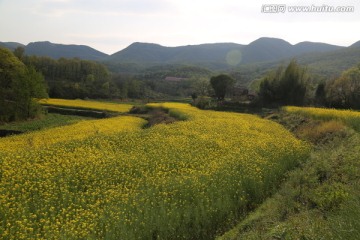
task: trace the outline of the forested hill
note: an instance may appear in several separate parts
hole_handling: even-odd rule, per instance
[[[0,42],[0,47],[6,48],[12,51],[16,49],[18,47],[24,47],[26,46],[20,43],[14,42]]]
[[[259,62],[274,61],[294,57],[306,53],[315,52],[317,53],[333,51],[343,48],[343,47],[322,43],[308,42],[304,42],[293,45],[281,39],[271,38],[261,38],[247,45],[243,45],[231,43],[221,43],[194,45],[175,47],[165,47],[157,44],[147,43],[134,43],[122,50],[110,56],[107,61],[123,63],[135,63],[144,65],[163,64],[173,64],[190,63],[211,68],[228,68],[232,66],[240,65]]]
[[[106,61],[109,65],[120,64],[127,66],[138,67],[145,67],[168,64],[182,64],[195,65],[215,70],[222,69],[227,69],[236,66],[247,64],[262,62],[277,61],[301,55],[307,53],[319,53],[335,51],[345,47],[332,45],[324,43],[308,42],[303,42],[293,45],[286,41],[281,39],[264,37],[256,40],[247,45],[232,43],[218,43],[169,47],[162,46],[158,44],[136,42],[110,56],[106,54],[87,46],[79,45],[71,45],[57,44],[49,42],[34,42],[25,46],[19,43],[0,43],[0,46],[4,46],[12,50],[19,46],[24,47],[26,55],[46,56],[57,59],[62,57],[67,58],[78,58],[86,60]]]
[[[212,65],[218,65],[222,66],[227,64],[226,59],[227,54],[237,51],[240,53],[245,46],[234,43],[218,43],[210,44],[192,45],[176,47],[165,47],[157,44],[136,42],[124,49],[112,55],[108,59],[108,61],[126,63],[134,63],[146,65],[165,64],[193,64],[205,66],[212,68]]]
[[[312,52],[304,54],[294,57],[300,65],[306,66],[310,73],[316,76],[327,79],[332,79],[337,77],[345,70],[355,66],[360,63],[360,45],[358,42],[359,46],[355,44],[349,47],[339,49],[334,51],[320,52]],[[241,75],[241,79],[244,84],[248,83],[255,79],[261,78],[267,72],[273,69],[275,69],[280,65],[285,65],[292,59],[290,58],[284,59],[266,62],[259,62],[250,64],[246,64],[238,66],[228,71],[233,72],[237,75]]]
[[[34,42],[30,43],[26,46],[20,43],[12,42],[0,42],[0,46],[13,50],[19,47],[23,47],[25,51],[25,55],[29,55],[29,56],[33,55],[37,56],[50,57],[55,59],[64,58],[77,58],[85,60],[91,60],[100,61],[108,57],[108,55],[90,47],[83,45],[73,45],[57,44],[46,41],[42,42]]]
[[[132,44],[126,48],[111,55],[106,54],[89,47],[80,45],[70,45],[56,44],[48,42],[39,42],[31,43],[26,46],[19,43],[9,42],[0,42],[0,46],[4,46],[12,50],[19,46],[24,47],[25,51],[25,55],[45,56],[57,59],[62,57],[67,58],[77,58],[85,60],[95,60],[106,64],[110,71],[117,73],[121,73],[138,74],[144,72],[148,72],[155,67],[171,68],[173,66],[193,66],[208,69],[212,71],[224,71],[239,72],[243,83],[249,82],[265,73],[270,69],[277,67],[280,64],[284,64],[293,58],[297,59],[301,64],[308,66],[312,72],[322,76],[329,77],[335,76],[360,62],[360,41],[356,42],[348,47],[337,46],[324,43],[310,42],[303,42],[293,45],[286,41],[281,39],[271,38],[260,38],[247,45],[243,45],[234,43],[220,43],[193,45],[174,47],[166,47],[158,44],[137,42]]]
[[[92,48],[87,46],[81,45],[70,45],[56,44],[48,42],[37,42],[28,44],[25,48],[25,55],[31,55],[46,56],[51,57],[57,59],[62,57],[67,58],[75,58],[75,57],[86,60],[102,60],[108,56],[108,55]]]
[[[349,47],[360,47],[360,41],[358,41],[356,42]]]

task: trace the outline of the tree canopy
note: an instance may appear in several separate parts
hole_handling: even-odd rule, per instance
[[[326,87],[326,93],[327,103],[331,106],[335,107],[350,108],[355,108],[360,109],[360,64],[356,67],[354,67],[344,71],[340,77],[328,83]]]
[[[0,48],[0,121],[8,121],[24,119],[34,117],[38,111],[38,106],[34,98],[40,98],[47,97],[46,89],[43,76],[40,73],[36,72],[34,68],[25,66],[13,53],[6,49]]]
[[[235,83],[235,80],[231,77],[228,75],[224,74],[220,74],[220,75],[215,76],[210,79],[211,86],[213,87],[215,94],[216,98],[219,100],[223,100],[230,89]]]
[[[77,58],[69,59],[61,58],[57,60],[48,57],[28,56],[24,56],[23,61],[27,66],[32,66],[43,74],[50,88],[49,93],[50,97],[63,98],[109,98],[118,96],[117,92],[118,90],[112,81],[110,72],[108,70],[104,65],[93,61],[83,60]]]
[[[265,104],[295,105],[303,105],[304,103],[307,86],[309,79],[306,69],[297,64],[296,60],[292,60],[285,69],[282,65],[275,71],[269,73],[265,76],[260,84],[259,93],[260,100]]]

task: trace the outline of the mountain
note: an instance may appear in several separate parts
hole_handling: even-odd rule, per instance
[[[320,53],[315,54],[315,53],[304,54],[304,55],[297,57],[297,59],[300,64],[308,66],[309,70],[312,72],[322,76],[333,77],[339,76],[343,71],[355,66],[360,63],[360,48],[352,47],[353,46],[333,51]]]
[[[273,61],[294,57],[300,55],[311,52],[325,52],[337,50],[343,47],[323,43],[309,42],[302,42],[295,45],[292,45],[288,42],[284,40],[275,38],[270,38],[264,37],[256,40],[252,42],[248,45],[244,47],[243,52],[243,59],[242,64]]]
[[[292,45],[289,43],[281,39],[271,38],[267,38],[263,37],[265,38],[260,38],[252,42],[244,48],[243,53],[243,59],[242,63],[244,64],[248,63],[261,62],[278,60],[280,59],[289,57],[293,55]]]
[[[344,47],[328,44],[324,43],[314,42],[305,41],[307,42],[301,42],[295,45],[294,46],[295,54],[298,55],[311,52],[327,52],[343,49]]]
[[[136,42],[124,49],[111,55],[107,60],[109,62],[139,64],[145,66],[149,66],[167,64],[192,64],[213,69],[225,69],[237,65],[247,64],[261,62],[277,61],[297,56],[303,54],[313,52],[327,52],[342,49],[343,47],[322,43],[308,42],[304,42],[293,45],[281,39],[263,37],[256,40],[247,45],[243,45],[234,43],[221,43],[181,46],[179,47],[165,47],[157,44]],[[236,57],[235,61],[230,57]]]
[[[45,56],[57,59],[62,57],[67,58],[78,58],[86,60],[101,60],[107,57],[108,55],[92,48],[87,46],[81,45],[71,45],[57,44],[46,41],[42,42],[37,42],[29,43],[25,48],[25,54],[28,55]]]
[[[360,47],[360,41],[358,41],[356,42],[349,47]]]
[[[62,57],[65,58],[78,58],[88,60],[100,61],[108,57],[108,55],[92,48],[84,45],[70,45],[58,44],[52,43],[48,41],[42,42],[34,42],[30,43],[26,46],[20,43],[14,42],[0,42],[0,47],[4,47],[9,49],[12,51],[18,47],[24,47],[26,55],[32,55],[49,57],[57,59]]]
[[[343,71],[360,64],[360,47],[353,46],[341,48],[333,51],[314,52],[310,52],[300,55],[296,55],[295,57],[278,60],[265,62],[258,62],[241,65],[229,70],[232,75],[239,76],[240,81],[245,85],[249,84],[254,80],[262,78],[266,73],[275,69],[281,65],[286,66],[292,58],[295,58],[298,63],[306,67],[311,75],[316,78],[321,78],[325,80],[333,79],[341,75]]]
[[[18,47],[24,47],[26,46],[20,43],[14,42],[0,42],[0,47],[2,47],[10,49],[12,51],[16,49]]]
[[[343,47],[324,43],[312,42],[301,42],[294,45],[282,39],[264,37],[256,40],[247,45],[232,43],[218,43],[169,47],[162,46],[158,44],[135,42],[124,49],[115,53],[110,56],[87,46],[81,45],[72,45],[56,44],[49,42],[37,42],[31,43],[26,46],[19,43],[7,42],[0,42],[0,46],[6,47],[12,50],[19,46],[23,46],[27,55],[47,56],[54,58],[72,58],[77,57],[81,59],[101,61],[105,63],[111,71],[118,72],[137,73],[150,67],[171,65],[176,66],[190,65],[213,70],[235,70],[240,69],[250,74],[246,78],[254,77],[250,71],[261,73],[265,70],[287,61],[292,58],[296,58],[300,63],[308,66],[320,74],[325,73],[328,75],[337,74],[346,67],[360,62],[360,55],[357,49],[360,48],[360,41],[356,42],[349,47]]]
[[[111,55],[107,60],[108,62],[127,63],[135,63],[148,66],[167,64],[193,64],[201,66],[206,66],[212,68],[217,66],[214,65],[222,66],[220,67],[226,66],[226,54],[233,50],[241,51],[243,45],[232,43],[218,43],[210,44],[192,45],[176,47],[165,47],[157,44],[136,42],[124,49]]]

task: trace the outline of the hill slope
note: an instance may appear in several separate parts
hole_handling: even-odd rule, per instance
[[[360,47],[360,41],[358,41],[354,43],[349,47],[357,47],[355,48]]]
[[[231,43],[221,43],[194,45],[175,47],[165,47],[157,44],[147,43],[134,43],[122,50],[112,55],[107,59],[109,62],[128,63],[134,63],[144,65],[169,64],[181,64],[185,63],[190,64],[194,64],[202,66],[207,66],[211,68],[227,68],[233,65],[238,65],[259,62],[274,61],[283,59],[310,52],[326,52],[340,49],[343,47],[322,43],[305,42],[293,45],[281,39],[271,38],[261,38],[247,45]],[[233,62],[233,57],[238,58]]]
[[[101,60],[108,56],[108,55],[92,48],[87,46],[81,45],[72,45],[56,44],[46,41],[44,42],[37,42],[29,43],[25,48],[25,54],[30,55],[45,56],[57,59],[62,57],[67,58],[75,58],[75,57],[86,60]]]
[[[241,80],[245,85],[256,79],[260,78],[269,71],[275,69],[281,65],[286,65],[293,57],[302,65],[306,66],[311,74],[317,75],[327,79],[333,78],[338,76],[345,70],[355,66],[360,63],[360,47],[347,47],[332,51],[316,52],[311,52],[300,55],[297,55],[279,60],[270,61],[266,62],[258,62],[241,65],[229,71],[241,76]]]
[[[14,42],[0,42],[0,47],[2,47],[10,49],[12,51],[16,49],[18,47],[24,47],[26,46],[20,43]]]
[[[200,66],[206,66],[212,68],[219,68],[226,66],[226,55],[231,51],[237,50],[241,51],[243,45],[232,43],[220,43],[210,44],[192,45],[176,47],[165,47],[157,44],[149,43],[142,43],[136,42],[124,49],[110,56],[106,61],[121,63],[133,63],[141,65],[150,66],[161,64],[194,64]]]
[[[355,65],[360,62],[360,40],[349,47],[344,47],[332,45],[324,43],[310,42],[303,42],[293,45],[288,42],[281,39],[263,37],[256,40],[247,45],[243,45],[234,43],[220,43],[180,46],[178,47],[167,47],[157,44],[136,42],[130,45],[126,48],[111,55],[110,56],[87,46],[79,45],[72,45],[56,44],[48,42],[37,42],[31,43],[26,46],[19,43],[4,42],[0,42],[0,46],[6,47],[13,50],[18,46],[23,46],[27,55],[47,56],[54,58],[61,58],[59,57],[72,58],[77,57],[81,59],[89,60],[104,61],[109,68],[114,72],[138,73],[150,67],[162,65],[164,67],[178,65],[190,65],[207,68],[211,70],[231,70],[237,72],[243,72],[242,80],[245,82],[251,81],[271,68],[276,67],[292,58],[296,58],[301,64],[307,65],[312,72],[320,75],[331,76],[338,75],[342,71]]]

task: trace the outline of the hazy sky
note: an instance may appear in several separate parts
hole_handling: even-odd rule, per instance
[[[360,39],[360,0],[314,0],[310,1],[262,0],[146,0],[0,0],[0,42],[13,41],[25,44],[30,42],[47,40],[55,43],[87,45],[106,53],[111,54],[124,48],[134,42],[149,42],[156,43],[166,46],[176,46],[205,43],[228,42],[247,44],[262,36],[281,38],[293,44],[303,41],[323,42],[345,46],[350,45]],[[262,13],[262,7],[266,4],[282,3],[288,6],[320,6],[324,4],[330,6],[354,6],[354,13],[304,12],[290,13],[287,7],[284,13]],[[271,9],[265,5],[265,11]]]

